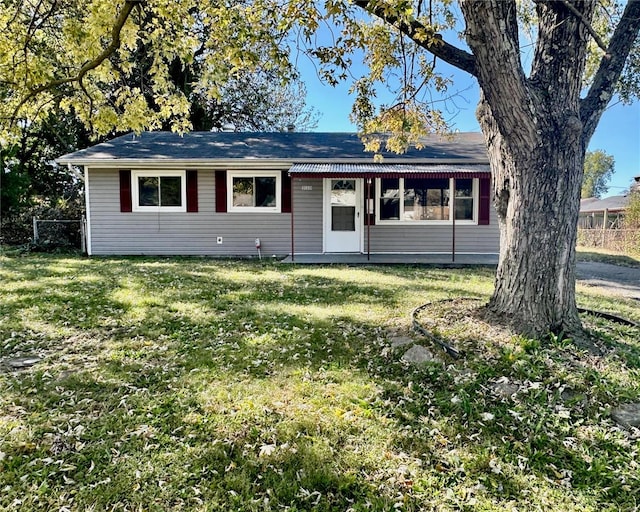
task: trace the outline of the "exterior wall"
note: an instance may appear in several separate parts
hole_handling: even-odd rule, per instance
[[[294,178],[292,184],[292,198],[294,217],[294,249],[296,254],[315,254],[322,253],[323,245],[323,179],[299,179]]]
[[[444,226],[395,226],[371,226],[371,242],[370,249],[371,253],[450,253],[452,249],[452,225]],[[456,226],[455,233],[455,253],[499,253],[499,234],[496,226],[468,226]],[[366,245],[366,227],[365,229],[365,247]]]
[[[91,250],[92,255],[195,255],[222,256],[256,256],[255,239],[260,237],[263,256],[291,254],[291,213],[216,213],[215,208],[215,179],[213,170],[198,170],[198,197],[199,209],[197,213],[136,212],[120,213],[119,170],[91,169],[88,173]],[[451,253],[452,225],[385,225],[370,226],[371,240],[370,253]],[[293,178],[292,190],[295,254],[319,254],[323,249],[323,180]],[[497,216],[492,207],[490,222],[487,226],[456,224],[456,253],[497,253],[499,249],[499,233]],[[363,248],[366,253],[368,226],[363,226],[364,243]],[[218,236],[223,238],[223,244],[216,243]]]
[[[198,175],[198,195],[199,209],[197,213],[136,212],[120,213],[119,178],[118,170],[103,170],[91,168],[88,173],[91,241],[92,255],[199,255],[222,256],[257,256],[254,238],[260,238],[263,256],[290,254],[291,213],[216,213],[215,208],[215,182],[213,170],[199,170]],[[217,244],[217,237],[222,237],[223,243]]]
[[[380,224],[370,226],[371,239],[370,248],[370,253],[450,253],[452,249],[452,225],[412,225],[400,224],[388,225]],[[499,228],[497,214],[491,206],[489,225],[455,224],[455,253],[499,253]],[[367,246],[367,235],[369,227],[364,226],[365,250]]]

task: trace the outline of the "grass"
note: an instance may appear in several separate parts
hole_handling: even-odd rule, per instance
[[[577,257],[578,261],[588,261],[604,263],[636,268],[640,268],[640,258],[629,254],[625,254],[600,248],[588,247],[577,247]]]
[[[613,406],[640,397],[640,338],[638,330],[586,317],[607,351],[600,358],[583,353],[569,342],[555,338],[542,342],[465,326],[463,318],[445,318],[439,335],[464,346],[468,356],[455,362],[431,348],[441,359],[418,367],[401,363],[402,349],[390,348],[390,336],[409,333],[410,311],[424,302],[465,295],[485,300],[492,288],[492,272],[485,269],[443,270],[408,267],[292,267],[270,263],[181,259],[109,258],[92,260],[58,255],[0,256],[0,360],[36,353],[42,360],[27,370],[13,371],[0,365],[0,510],[218,510],[277,511],[558,510],[637,510],[640,487],[639,433],[617,427],[609,416]],[[640,320],[637,303],[598,295],[591,289],[580,292],[580,304]],[[509,396],[498,392],[498,383],[511,383],[519,390]]]

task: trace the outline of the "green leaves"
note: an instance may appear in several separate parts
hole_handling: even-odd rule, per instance
[[[21,2],[10,5],[0,20],[4,27],[0,40],[0,74],[3,78],[1,89],[5,100],[0,107],[3,138],[16,137],[18,119],[31,123],[37,122],[59,103],[66,112],[74,112],[96,136],[122,130],[139,131],[167,126],[178,132],[190,129],[191,98],[172,78],[174,67],[192,70],[193,84],[209,90],[223,85],[229,76],[265,65],[285,76],[289,71],[286,47],[275,28],[278,14],[274,2],[260,1],[241,4],[202,3],[190,1],[177,2],[160,0],[137,3],[96,0],[67,3],[39,2],[34,12]],[[218,83],[196,82],[214,76],[218,78]]]
[[[607,183],[614,171],[614,160],[612,156],[601,150],[586,153],[584,167],[584,172],[581,193],[581,198],[600,197],[608,191]]]

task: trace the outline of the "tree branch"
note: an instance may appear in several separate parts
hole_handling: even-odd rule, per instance
[[[587,30],[593,38],[598,46],[606,53],[607,51],[607,46],[597,33],[589,22],[576,7],[567,0],[562,0],[563,5],[573,14],[577,17]]]
[[[524,155],[531,151],[533,142],[536,138],[534,117],[535,111],[534,98],[522,67],[519,48],[516,0],[461,0],[460,4],[466,23],[466,38],[477,62],[477,78],[482,93],[481,102],[490,106],[491,117],[500,134],[510,134],[512,141],[519,140],[519,151]]]
[[[415,19],[407,22],[394,15],[389,13],[380,3],[363,0],[356,0],[352,3],[357,6],[379,18],[385,22],[397,28],[404,34],[411,39],[419,46],[446,62],[476,77],[475,58],[472,54],[458,48],[444,41],[441,35],[435,32]],[[430,33],[432,37],[425,40],[418,34],[425,33]]]
[[[144,2],[144,0],[125,0],[125,4],[116,19],[111,32],[111,42],[98,56],[91,60],[84,63],[76,75],[59,79],[53,80],[37,87],[29,90],[28,94],[21,100],[14,110],[11,119],[12,126],[18,116],[20,109],[27,103],[43,92],[53,89],[61,85],[69,83],[77,82],[81,83],[86,74],[97,67],[114,53],[120,46],[120,34],[135,5]]]
[[[606,52],[602,58],[592,84],[585,98],[581,100],[580,105],[581,118],[583,125],[583,142],[586,147],[594,132],[604,110],[615,92],[615,88],[623,70],[627,58],[636,39],[640,33],[640,0],[629,0],[621,18],[613,34]]]

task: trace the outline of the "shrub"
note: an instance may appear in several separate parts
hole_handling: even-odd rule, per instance
[[[60,248],[80,248],[80,222],[71,224],[39,224],[40,239],[36,245],[33,239],[33,218],[48,220],[81,220],[83,213],[83,208],[79,201],[68,201],[60,200],[53,206],[39,202],[23,208],[9,210],[2,218],[0,224],[0,243],[4,245],[22,245],[31,244],[34,248],[42,250]]]

